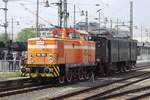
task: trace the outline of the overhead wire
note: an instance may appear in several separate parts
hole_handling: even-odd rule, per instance
[[[52,21],[51,23],[49,20],[47,20],[44,18],[40,16],[38,16],[41,20],[52,26],[57,26],[53,24],[52,25]],[[20,3],[21,6],[25,8],[24,9],[28,11],[30,13],[34,15],[35,15],[37,14],[28,8],[26,7],[25,6],[23,3]]]

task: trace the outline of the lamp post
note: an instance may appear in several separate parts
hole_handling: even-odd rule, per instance
[[[76,10],[76,5],[74,3],[74,9],[73,14],[74,18],[73,21],[74,25],[73,25],[75,29],[76,27],[75,28],[76,24],[76,13],[80,13],[80,16],[85,16],[85,14],[86,13],[87,13],[86,15],[88,15],[88,13],[87,10],[86,12],[83,10],[77,11]],[[85,17],[87,18],[88,16]],[[85,21],[86,23],[86,20]]]
[[[5,4],[5,8],[0,8],[3,9],[5,12],[5,22],[3,26],[5,29],[5,39],[7,42],[7,29],[8,25],[7,20],[7,9],[8,11],[7,6],[8,0],[3,0],[3,1]]]
[[[69,15],[70,14],[66,11],[68,10],[67,7],[67,0],[63,0],[63,17],[64,21],[63,19],[64,23],[63,21],[64,25],[65,29],[67,27],[67,23]]]
[[[74,29],[75,27],[76,21],[75,23],[76,19],[76,7],[74,3]]]
[[[62,0],[59,0],[59,3],[57,3],[58,9],[58,27],[59,25],[61,29],[62,26],[62,17],[63,19],[62,13],[63,15],[62,10]]]
[[[54,5],[58,6],[58,25],[61,29],[62,26],[62,23],[63,13],[62,9],[63,11],[62,6],[62,2],[63,4],[62,0],[59,0],[59,2],[53,3],[50,4],[56,4]],[[48,0],[46,0],[44,8],[45,7],[50,7]]]
[[[113,23],[111,18],[110,21],[110,28],[112,31],[112,23]]]
[[[117,36],[119,33],[119,26],[118,28],[119,19],[117,17]]]
[[[12,43],[13,41],[13,28],[14,24],[13,26],[14,20],[12,17]]]
[[[98,11],[97,9],[97,13],[99,13],[99,35],[100,33],[101,21],[100,23],[101,19],[100,21],[101,16],[100,15],[100,11],[103,9],[99,9]]]
[[[142,42],[142,38],[143,30],[143,26],[141,24],[141,44]]]
[[[86,11],[82,10],[81,12],[81,16],[85,16],[85,29],[88,33],[88,11]]]
[[[131,1],[130,4],[130,37],[132,40],[133,36],[133,1]]]
[[[12,35],[11,33],[12,37],[12,41],[13,43],[13,39],[14,35],[13,37],[14,33],[14,24],[15,22],[18,26],[19,25],[19,21],[14,21],[14,18],[11,19],[11,25],[12,23],[11,27],[12,25]]]
[[[36,28],[37,38],[39,34],[39,25],[38,27],[39,21],[38,17],[39,15],[39,0],[37,0],[37,7],[36,20]]]
[[[85,11],[86,16],[85,14],[86,24],[86,30],[88,33],[88,11]]]
[[[149,38],[149,43],[150,41],[150,27],[148,30]]]

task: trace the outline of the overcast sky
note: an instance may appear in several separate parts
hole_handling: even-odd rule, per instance
[[[85,20],[85,17],[82,16],[81,17],[79,12],[82,10],[87,10],[89,13],[89,20],[93,22],[94,18],[98,17],[98,13],[97,15],[96,11],[101,8],[102,9],[101,11],[102,19],[104,19],[106,17],[111,18],[115,23],[117,18],[121,21],[129,21],[130,2],[131,0],[68,0],[68,10],[70,14],[69,23],[70,24],[74,23],[73,22],[73,6],[75,3],[76,7],[76,22]],[[36,6],[36,0],[9,0],[8,5],[8,21],[10,22],[12,17],[13,19],[14,17],[15,22],[19,20],[20,24],[18,27],[14,22],[14,28],[15,32],[17,32],[21,29],[27,27],[35,26],[36,16],[35,18]],[[139,31],[135,30],[134,34],[135,36],[135,32],[138,37],[137,32],[140,32],[140,27],[142,24],[144,28],[146,28],[150,27],[150,12],[149,14],[150,6],[150,0],[132,0],[133,1],[134,15],[134,25],[138,26],[138,30]],[[39,16],[41,16],[45,21],[44,21],[40,19],[40,24],[44,24],[48,25],[48,23],[57,24],[57,7],[53,5],[50,6],[52,7],[46,8],[44,7],[44,3],[41,3],[45,0],[38,0],[41,2],[40,5],[40,9]],[[3,12],[2,9],[0,11],[0,24],[3,24],[4,20],[4,10]],[[4,8],[4,2],[3,4],[2,0],[0,2],[0,8]],[[59,1],[57,0],[49,0],[49,3],[53,3]],[[9,23],[8,32],[11,32],[11,23]],[[4,32],[4,28],[0,28],[0,32]],[[100,4],[101,6],[98,7],[94,5],[96,4]],[[27,7],[28,9],[28,10],[26,9]],[[23,4],[24,6],[21,5]]]

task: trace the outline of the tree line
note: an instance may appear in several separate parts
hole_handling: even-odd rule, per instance
[[[33,29],[29,28],[24,28],[26,29],[22,29],[17,35],[16,39],[14,40],[21,42],[26,42],[27,40],[28,39],[36,36],[36,33]],[[8,37],[6,41],[5,37],[5,33],[1,33],[0,36],[0,41],[6,42],[7,41],[11,40],[11,36],[8,35],[7,37]]]

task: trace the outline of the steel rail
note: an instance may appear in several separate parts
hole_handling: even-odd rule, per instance
[[[24,88],[24,86],[22,86],[24,83],[32,83],[32,80],[34,79],[27,78],[25,79],[18,79],[12,80],[0,81],[0,92],[4,91],[8,89],[9,90],[14,88],[14,85],[18,85],[17,86],[21,84],[22,87]],[[149,67],[144,67],[145,65],[140,66],[143,68],[138,67],[134,70],[139,70],[148,68]]]
[[[0,83],[0,97],[8,96],[22,93],[31,91],[38,90],[38,88],[42,89],[42,88],[44,89],[49,87],[45,85],[48,85],[46,84],[45,83],[43,87],[43,84],[31,84],[33,79],[28,78],[26,79],[18,79],[14,80],[2,81]],[[99,87],[107,86],[105,85],[111,84],[116,82],[110,82],[112,83],[105,84]],[[122,81],[127,79],[123,79],[122,80],[118,80],[118,81]],[[133,78],[136,77],[140,76],[139,75],[137,76],[133,76]],[[14,86],[16,84],[18,85],[16,86]],[[7,93],[4,92],[7,91]],[[17,84],[22,84],[20,85]],[[71,82],[70,84],[72,84]],[[51,85],[50,87],[52,87]],[[27,87],[27,91],[26,89]],[[25,84],[27,85],[24,85]]]
[[[134,84],[145,80],[150,78],[150,76],[147,77],[134,81],[121,86],[108,90],[98,94],[85,98],[84,100],[104,100],[108,97],[106,96],[107,97],[102,97],[102,96],[112,92],[116,91],[120,89],[128,86]],[[132,92],[132,91],[131,90],[131,92]],[[129,93],[130,93],[130,92],[129,91]],[[121,93],[120,92],[120,94],[121,94]],[[118,96],[119,96],[119,95],[118,94]],[[110,95],[110,97],[111,97],[111,96]]]
[[[12,87],[16,85],[20,85],[18,84],[22,85],[24,83],[30,83],[32,80],[29,78],[25,78],[27,79],[18,79],[12,80],[0,81],[0,92],[1,90],[2,89]]]
[[[99,88],[103,87],[116,83],[127,80],[138,77],[145,75],[150,74],[149,72],[144,73],[139,75],[136,75],[122,79],[121,79],[111,82],[96,86],[94,86],[94,87],[81,90],[67,94],[62,95],[57,97],[50,98],[49,100],[59,100],[71,97],[77,95],[88,92],[94,90],[98,89]],[[144,80],[150,78],[150,76],[148,77],[147,77],[143,79],[138,80],[135,82],[134,83]],[[126,85],[127,86],[130,84]],[[121,86],[124,87],[126,86]],[[105,94],[104,92],[103,94]]]
[[[134,89],[125,91],[123,92],[112,94],[104,96],[100,98],[96,98],[99,99],[107,99],[114,98],[120,96],[127,95],[125,94],[135,93],[141,91],[139,92],[150,89],[150,85],[148,86],[146,86]],[[139,98],[139,96],[137,97],[132,97],[135,99],[130,98],[132,99],[126,99],[129,100],[136,100],[142,98],[143,96],[141,98],[141,94]],[[146,95],[144,94],[143,94],[144,96]],[[150,94],[150,93],[149,92],[149,94]],[[147,96],[148,96],[148,95],[147,94]]]
[[[142,98],[149,96],[150,96],[150,92],[137,96],[127,99],[128,100],[136,100],[141,99],[142,100]],[[150,89],[149,87],[146,89]]]
[[[67,82],[63,84],[56,83],[54,84],[48,84],[50,83],[41,84],[43,83],[39,84],[33,85],[29,87],[27,85],[24,89],[23,87],[21,88],[17,88],[15,89],[2,92],[0,92],[0,97],[4,97],[13,95],[17,95],[18,94],[30,92],[38,90],[46,89],[54,87],[63,86],[72,85],[70,84],[75,84],[79,81],[75,81],[73,82],[67,83]],[[83,80],[79,82],[87,81],[88,80]]]
[[[5,91],[4,93],[0,93],[0,97],[11,96],[11,95],[15,95],[23,93],[25,93],[37,90],[49,88],[54,87],[54,85],[41,85],[43,86],[38,86],[27,88],[20,89],[9,91]]]

